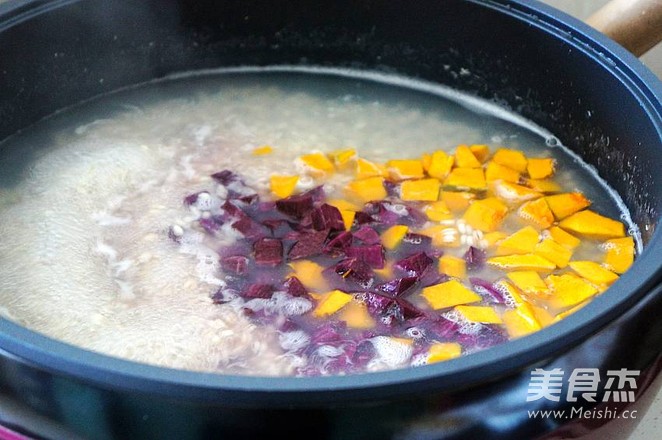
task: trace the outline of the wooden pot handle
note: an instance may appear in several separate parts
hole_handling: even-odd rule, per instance
[[[618,43],[638,57],[644,54],[662,40],[662,0],[612,0],[588,18],[586,22]]]

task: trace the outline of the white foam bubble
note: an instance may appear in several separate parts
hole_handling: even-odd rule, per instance
[[[295,352],[307,346],[310,342],[310,337],[305,331],[299,330],[294,331],[284,332],[279,333],[279,343],[282,348],[287,351]]]
[[[391,337],[385,336],[376,336],[369,340],[375,349],[376,355],[374,359],[369,362],[368,369],[376,369],[384,367],[391,368],[396,368],[405,365],[411,357],[413,350],[411,344],[403,342]]]

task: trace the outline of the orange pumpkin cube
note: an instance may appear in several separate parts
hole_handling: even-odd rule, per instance
[[[621,274],[628,270],[633,263],[635,251],[635,246],[633,237],[629,236],[628,237],[618,238],[608,240],[602,244],[602,248],[606,251],[604,259],[605,266],[609,269],[619,274]]]
[[[497,180],[501,180],[506,182],[517,183],[520,181],[520,174],[519,172],[508,167],[497,163],[491,160],[487,165],[485,171],[485,177],[487,182],[491,182]]]
[[[599,286],[603,285],[607,286],[618,280],[619,276],[613,272],[604,268],[599,264],[593,261],[574,261],[569,263],[569,266],[578,274],[590,282]]]
[[[582,241],[571,234],[556,226],[554,226],[547,230],[550,237],[558,243],[566,247],[571,250],[574,250]]]
[[[535,271],[516,271],[507,273],[507,277],[512,281],[514,285],[527,295],[542,296],[546,294],[548,288],[541,276]]]
[[[338,169],[347,169],[353,162],[357,158],[357,154],[355,149],[348,148],[350,149],[335,150],[330,152],[328,156]]]
[[[439,150],[434,152],[431,156],[429,166],[426,172],[432,177],[443,180],[448,176],[454,163],[454,156],[450,155],[443,151]]]
[[[537,198],[542,197],[542,193],[536,191],[527,187],[513,183],[499,180],[497,180],[490,183],[490,187],[493,193],[498,197],[508,203],[520,203],[528,200],[532,200]]]
[[[526,156],[520,151],[504,148],[499,148],[495,153],[492,159],[495,162],[499,164],[510,168],[522,173],[526,171],[528,162]]]
[[[353,224],[356,215],[356,211],[353,211],[340,209],[339,211],[341,215],[345,229],[346,230],[350,230]]]
[[[447,254],[440,257],[438,265],[439,272],[453,277],[462,279],[466,277],[466,263],[464,259]]]
[[[582,193],[564,193],[561,194],[546,196],[545,199],[549,207],[553,213],[556,220],[561,220],[591,205],[591,203]]]
[[[432,363],[444,361],[452,359],[460,356],[462,351],[462,347],[459,343],[451,342],[440,342],[429,345],[428,352],[427,362]]]
[[[312,312],[314,317],[321,317],[328,316],[337,312],[351,301],[353,297],[352,295],[339,290],[335,290],[325,294]]]
[[[312,261],[303,259],[301,260],[293,261],[288,264],[294,270],[294,274],[305,287],[310,290],[321,291],[327,290],[328,286],[325,278],[323,275],[324,267]]]
[[[526,185],[535,190],[544,193],[559,193],[562,189],[555,181],[548,179],[529,179],[526,181]]]
[[[384,177],[389,176],[385,166],[381,164],[375,163],[367,160],[363,158],[358,158],[356,162],[356,174],[358,179],[362,179],[370,177]]]
[[[556,268],[556,264],[537,254],[522,254],[520,255],[498,256],[487,259],[487,264],[499,269],[519,271],[528,270],[544,272],[548,272],[553,270]]]
[[[623,223],[603,216],[587,209],[576,213],[563,219],[559,224],[560,227],[569,232],[579,234],[589,238],[606,240],[605,239],[617,238],[625,236],[625,228]]]
[[[535,313],[529,304],[524,303],[513,309],[507,310],[502,314],[502,319],[508,333],[511,338],[518,338],[529,334],[541,329],[542,326],[536,317]]]
[[[464,145],[460,145],[456,148],[455,157],[455,166],[461,168],[478,168],[482,167],[482,163],[476,158],[474,154],[468,146]]]
[[[344,306],[340,312],[339,319],[346,322],[348,327],[358,329],[367,329],[375,326],[375,321],[369,313],[365,304],[355,301],[351,301],[345,306]]]
[[[381,234],[381,241],[383,246],[387,249],[392,250],[398,247],[400,243],[409,230],[408,226],[402,225],[395,225],[390,227]]]
[[[437,201],[439,195],[440,183],[438,179],[434,178],[427,178],[429,179],[411,180],[407,180],[402,183],[400,189],[401,198],[405,201]]]
[[[458,305],[471,303],[480,301],[481,297],[476,293],[466,287],[457,280],[451,280],[446,282],[423,288],[421,294],[432,308],[436,310],[452,307]]]
[[[574,275],[568,274],[560,275],[549,275],[545,280],[550,290],[550,295],[546,300],[554,309],[559,310],[574,306],[595,295],[599,292],[596,287],[584,280]]]
[[[563,268],[567,266],[573,252],[569,249],[550,238],[546,238],[536,245],[534,252],[535,253],[544,257],[555,264],[558,268]]]
[[[483,190],[487,189],[484,172],[481,168],[453,168],[444,181],[444,187],[462,190]]]
[[[527,171],[531,179],[544,179],[553,175],[555,171],[555,163],[554,159],[550,158],[529,158],[527,164]]]
[[[500,242],[508,236],[506,234],[500,231],[492,231],[494,232],[485,233],[481,241],[483,247],[488,249],[496,246]]]
[[[490,153],[489,148],[487,145],[479,144],[474,144],[469,147],[471,151],[478,160],[482,163],[484,163],[487,159],[488,158]]]
[[[422,211],[425,213],[429,220],[436,222],[440,222],[445,220],[449,220],[454,218],[450,210],[444,201],[440,200],[424,206]]]
[[[454,212],[461,212],[465,210],[476,197],[476,195],[472,193],[468,192],[448,191],[442,191],[440,198],[446,205],[448,209]]]
[[[382,200],[387,196],[387,192],[384,186],[384,178],[380,177],[370,177],[364,179],[352,181],[346,186],[345,191],[348,197],[355,200],[363,202],[363,203],[375,200]]]
[[[454,309],[460,313],[463,317],[469,321],[487,324],[500,324],[503,322],[501,318],[492,307],[486,306],[470,306],[458,305]]]
[[[538,199],[526,202],[519,207],[518,212],[518,216],[527,222],[542,229],[549,228],[554,222],[554,216],[547,203],[544,197]]]
[[[443,225],[434,225],[418,231],[419,234],[427,236],[432,239],[432,245],[438,247],[459,247],[461,244],[460,232],[454,227]]]
[[[472,228],[486,232],[490,232],[498,229],[502,222],[508,211],[508,207],[502,202],[496,198],[492,197],[473,201],[462,217]]]
[[[271,175],[270,178],[270,186],[271,192],[280,198],[285,198],[291,195],[294,191],[299,180],[299,176],[295,175],[291,176],[283,175]]]
[[[522,254],[533,253],[534,250],[539,241],[540,237],[539,233],[532,226],[526,226],[505,238],[499,243],[496,251],[496,255],[501,255]]]
[[[334,165],[324,153],[318,152],[306,154],[299,157],[298,161],[308,170],[313,174],[319,175],[322,174],[333,173],[335,169]]]
[[[270,154],[273,152],[273,148],[269,145],[262,145],[264,146],[257,147],[253,149],[252,154],[252,155],[257,156],[261,156]]]
[[[414,179],[419,179],[425,176],[422,163],[420,160],[410,159],[408,160],[391,160],[387,162],[386,166],[390,176],[393,180]]]

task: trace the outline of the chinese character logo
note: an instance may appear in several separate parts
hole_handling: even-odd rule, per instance
[[[555,368],[551,370],[545,370],[541,368],[537,368],[532,371],[526,400],[527,402],[545,399],[556,402],[560,402],[565,374],[562,368]],[[619,370],[608,370],[606,374],[606,381],[604,387],[605,393],[601,402],[635,402],[635,392],[637,388],[636,379],[640,374],[640,370],[630,370],[623,368]],[[567,379],[568,384],[566,396],[567,402],[577,402],[579,397],[588,402],[596,402],[601,378],[599,368],[575,368]]]
[[[605,385],[606,390],[603,400],[605,403],[611,399],[615,402],[634,402],[635,398],[634,390],[637,389],[636,379],[634,378],[639,376],[641,370],[628,370],[623,368],[619,370],[608,370],[607,375],[608,379]],[[615,379],[618,379],[616,388],[614,388]]]
[[[531,372],[531,378],[528,391],[528,395],[526,401],[535,401],[544,398],[548,400],[559,402],[562,389],[562,383],[564,376],[564,372],[560,367],[549,371],[539,368],[537,368]]]

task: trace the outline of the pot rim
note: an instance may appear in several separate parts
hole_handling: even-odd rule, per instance
[[[229,375],[178,370],[133,362],[89,351],[48,337],[0,317],[0,354],[60,375],[69,376],[101,387],[143,392],[182,398],[231,402],[233,406],[268,406],[325,405],[342,402],[410,395],[432,390],[457,390],[501,377],[548,358],[580,342],[620,316],[653,289],[662,275],[658,251],[662,248],[662,232],[656,231],[631,268],[603,294],[575,313],[552,325],[534,333],[479,352],[436,364],[380,372],[341,376],[315,377],[274,377]],[[662,146],[662,84],[653,73],[631,54],[602,34],[580,21],[537,1],[515,0],[465,0],[511,16],[571,45],[619,78],[641,102],[660,135]],[[0,5],[0,29],[77,0],[22,0],[13,5]]]

